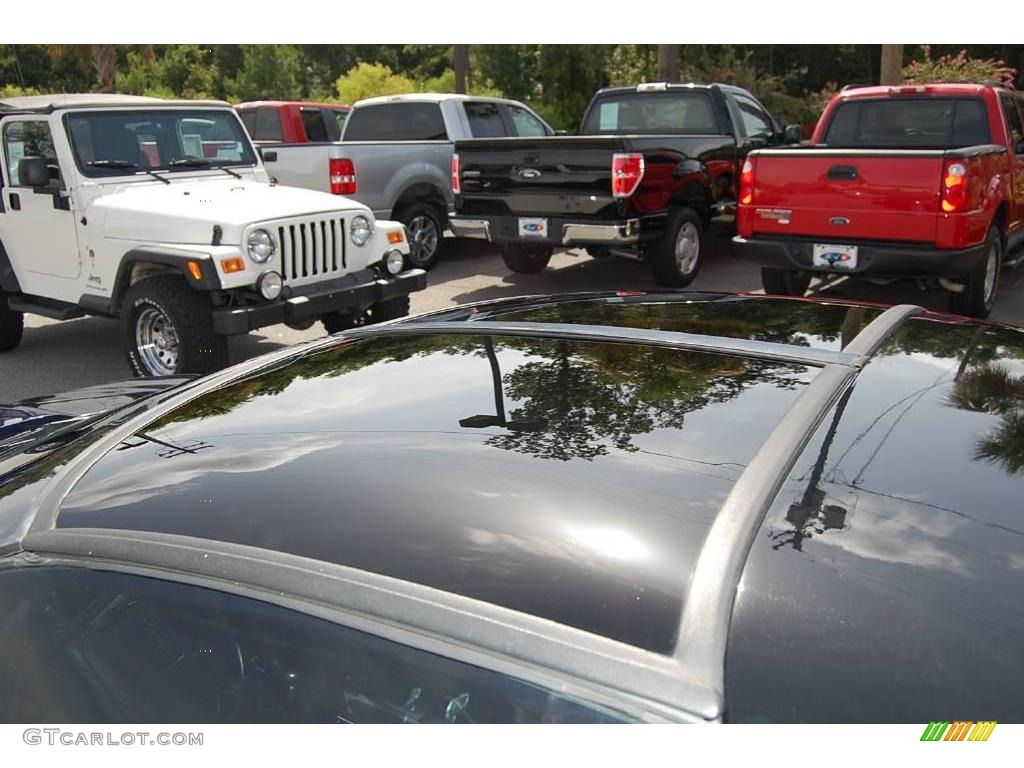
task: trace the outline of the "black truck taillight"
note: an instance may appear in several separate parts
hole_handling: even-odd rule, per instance
[[[614,198],[626,198],[632,195],[640,185],[645,171],[644,156],[639,153],[615,153],[612,160],[611,177],[612,194]]]

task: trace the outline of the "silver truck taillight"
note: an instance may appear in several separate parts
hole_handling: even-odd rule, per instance
[[[355,170],[352,160],[345,158],[330,158],[329,166],[330,190],[332,194],[343,195],[354,195],[357,190],[357,186]]]

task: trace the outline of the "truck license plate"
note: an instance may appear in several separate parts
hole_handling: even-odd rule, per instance
[[[518,232],[520,237],[527,238],[546,238],[548,234],[548,220],[545,218],[518,218]]]
[[[813,244],[812,263],[814,267],[824,267],[836,270],[851,270],[857,268],[858,258],[858,247],[846,245]]]

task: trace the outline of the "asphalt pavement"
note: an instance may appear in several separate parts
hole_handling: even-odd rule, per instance
[[[594,260],[579,249],[555,254],[547,270],[537,275],[512,274],[506,269],[495,246],[481,241],[446,239],[446,255],[430,274],[427,289],[412,295],[412,313],[419,313],[464,303],[517,295],[602,290],[641,290],[658,288],[646,264],[615,258]],[[61,322],[26,315],[26,330],[20,347],[0,355],[0,403],[132,377],[124,355],[117,321],[93,317]],[[727,228],[721,227],[712,231],[705,262],[691,289],[704,291],[757,292],[761,291],[759,268],[732,256]],[[915,303],[940,311],[948,311],[948,296],[941,290],[921,290],[915,283],[903,281],[882,286],[859,281],[841,280],[834,284],[811,288],[824,296],[888,303]],[[231,362],[237,362],[325,334],[319,322],[306,331],[296,331],[281,324],[230,339]],[[1004,273],[992,320],[1024,326],[1024,266]]]

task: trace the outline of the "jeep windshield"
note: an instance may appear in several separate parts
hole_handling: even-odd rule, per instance
[[[122,176],[151,171],[184,171],[256,164],[255,153],[237,117],[228,110],[184,110],[151,109],[143,110],[76,112],[65,118],[76,162],[81,172],[88,177]]]

